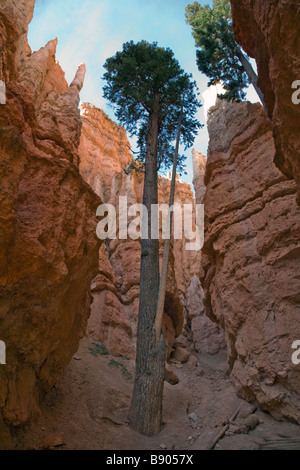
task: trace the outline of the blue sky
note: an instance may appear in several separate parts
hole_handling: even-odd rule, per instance
[[[192,74],[198,85],[201,95],[206,90],[208,79],[197,70],[195,48],[190,26],[185,23],[185,8],[191,1],[183,0],[36,0],[34,16],[29,28],[29,43],[33,52],[42,47],[51,39],[58,37],[57,59],[65,72],[67,81],[71,82],[80,63],[84,62],[87,67],[87,72],[84,87],[81,93],[81,100],[90,102],[104,110],[112,119],[116,120],[112,109],[102,96],[103,83],[102,78],[104,72],[103,65],[106,59],[122,49],[122,44],[130,40],[136,42],[143,39],[149,42],[157,41],[159,46],[171,48],[184,71]],[[195,149],[206,155],[208,142],[206,125],[199,133],[194,144]],[[182,180],[192,183],[191,148],[186,152],[188,175],[181,176]],[[202,124],[205,122],[203,108],[199,112],[199,119]],[[200,1],[201,4],[212,4],[212,0]]]

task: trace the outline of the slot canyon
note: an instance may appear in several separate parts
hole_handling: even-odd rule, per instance
[[[102,203],[118,207],[120,197],[127,197],[128,204],[143,204],[143,172],[125,172],[132,159],[127,132],[101,109],[89,102],[80,102],[86,71],[84,63],[79,66],[70,85],[56,57],[57,38],[33,53],[28,42],[28,27],[33,17],[35,0],[0,0],[0,78],[6,85],[6,103],[0,106],[0,339],[6,345],[6,364],[0,364],[0,449],[47,449],[58,448],[74,450],[154,449],[259,449],[264,443],[284,438],[300,440],[300,365],[292,362],[293,342],[300,340],[300,214],[299,195],[300,173],[300,105],[294,105],[291,99],[293,81],[300,79],[299,39],[299,19],[288,1],[231,0],[235,39],[257,63],[258,81],[265,98],[267,114],[261,104],[246,101],[234,103],[218,99],[208,112],[209,143],[206,157],[196,148],[192,149],[193,186],[177,178],[175,200],[179,206],[204,204],[204,242],[201,250],[186,250],[187,239],[172,238],[162,328],[166,344],[166,358],[162,431],[154,437],[143,436],[131,429],[127,421],[134,376],[140,284],[141,239],[98,239],[96,231],[98,222],[97,209]],[[158,175],[158,203],[168,205],[171,176]],[[160,230],[159,253],[162,262],[164,241]],[[225,434],[216,441],[223,428]]]

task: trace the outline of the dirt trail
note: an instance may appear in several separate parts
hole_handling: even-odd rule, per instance
[[[14,432],[13,441],[16,449],[39,449],[60,444],[60,449],[105,450],[156,450],[161,448],[179,450],[192,450],[209,448],[217,435],[240,405],[240,413],[227,430],[223,438],[216,444],[215,449],[258,449],[262,442],[283,438],[300,437],[300,426],[286,421],[275,421],[271,416],[236,396],[229,378],[225,378],[226,356],[223,352],[215,356],[193,354],[197,357],[197,365],[191,360],[184,364],[171,364],[180,381],[176,386],[165,383],[164,398],[164,427],[159,435],[152,437],[142,436],[129,428],[126,419],[133,384],[134,362],[126,358],[120,358],[107,354],[106,350],[96,345],[88,338],[84,338],[81,342],[79,350],[65,370],[60,380],[47,396],[42,407],[41,413],[31,425]]]

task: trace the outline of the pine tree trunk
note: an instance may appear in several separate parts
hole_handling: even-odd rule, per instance
[[[264,100],[264,96],[257,83],[258,78],[252,66],[243,53],[240,48],[237,47],[236,52],[236,54],[240,61],[248,77],[248,78],[253,85],[265,110],[266,110],[267,113],[267,109]]]
[[[143,434],[150,436],[160,432],[162,423],[162,407],[165,365],[165,345],[163,336],[159,344],[155,346],[154,324],[156,313],[159,285],[159,240],[151,239],[151,204],[158,204],[157,150],[159,106],[158,96],[156,97],[153,111],[149,118],[149,126],[147,140],[147,152],[146,156],[143,203],[148,209],[148,239],[141,240],[141,255],[140,288],[139,309],[137,339],[135,380],[129,415],[129,420],[131,427]]]

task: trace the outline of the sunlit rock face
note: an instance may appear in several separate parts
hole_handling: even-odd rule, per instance
[[[300,116],[299,89],[300,71],[299,48],[299,23],[300,7],[299,2],[292,0],[280,0],[276,2],[256,0],[231,0],[233,20],[233,26],[236,40],[242,46],[249,56],[256,59],[258,71],[258,83],[264,95],[269,117],[271,119],[276,150],[274,160],[277,167],[287,176],[296,180],[297,186],[297,200],[300,205],[300,141],[299,128]],[[296,88],[292,88],[293,83],[299,81],[295,84]],[[292,99],[295,92],[296,96]]]
[[[233,104],[220,101],[211,109],[208,126],[210,139],[205,178],[206,190],[205,199],[205,242],[202,255],[202,270],[200,278],[205,292],[204,302],[208,316],[220,322],[225,332],[231,377],[240,396],[250,401],[256,401],[265,409],[276,415],[281,415],[300,422],[300,368],[292,362],[292,343],[300,337],[300,286],[299,277],[300,255],[300,210],[295,201],[296,185],[293,180],[288,180],[274,165],[275,146],[270,123],[261,105],[246,102]]]
[[[51,41],[43,48],[32,54],[27,41],[28,26],[33,14],[34,0],[2,0],[0,14],[0,79],[6,83],[6,104],[0,105],[0,233],[1,247],[0,270],[0,339],[6,343],[6,366],[0,366],[0,442],[1,438],[1,423],[16,425],[26,422],[38,408],[40,399],[54,383],[78,347],[79,341],[84,333],[90,309],[90,285],[97,272],[99,247],[100,243],[96,236],[96,208],[102,201],[80,175],[78,167],[78,150],[81,128],[79,105],[79,92],[83,84],[85,67],[81,64],[72,83],[69,87],[61,68],[55,59],[56,40]]]

